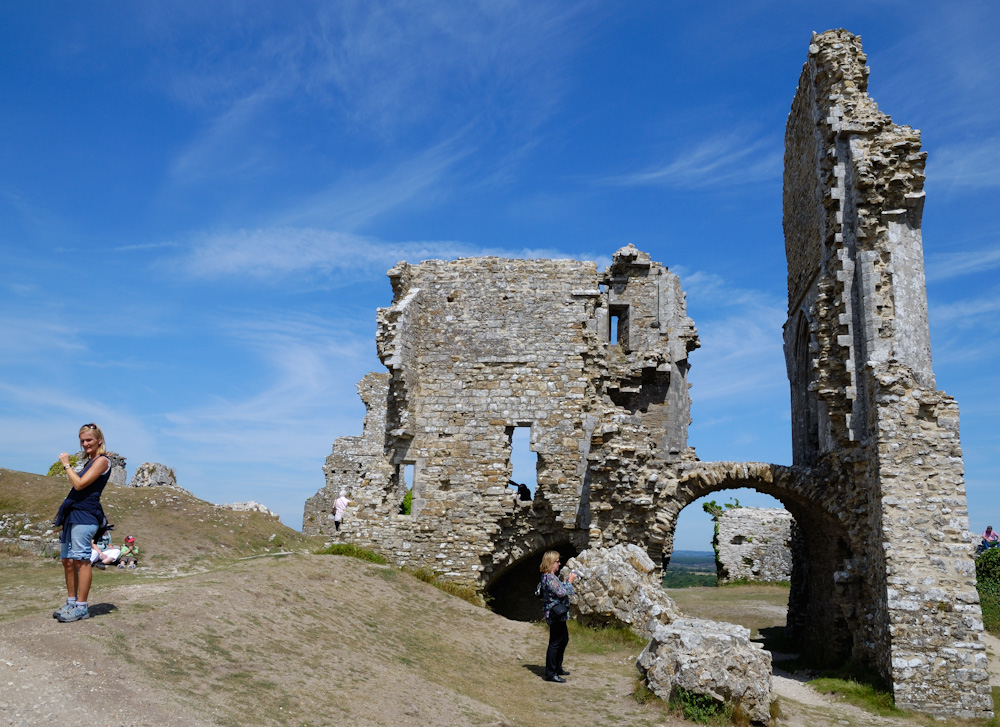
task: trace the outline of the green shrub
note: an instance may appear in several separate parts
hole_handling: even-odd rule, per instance
[[[859,677],[847,676],[851,669],[850,664],[846,669],[841,671],[844,676],[824,676],[807,682],[818,691],[822,692],[842,695],[848,702],[881,716],[901,716],[909,713],[896,707],[891,691],[882,687],[877,677],[865,677],[861,671],[852,670]]]
[[[722,587],[759,586],[773,586],[777,588],[790,588],[790,581],[765,581],[743,578],[731,580],[721,584]]]
[[[722,564],[719,554],[718,527],[718,517],[724,512],[729,509],[742,508],[738,500],[735,497],[733,502],[720,505],[713,500],[702,504],[703,510],[712,517],[713,523],[713,537],[712,544],[715,555],[715,561],[717,573],[717,578],[721,580],[725,579],[728,575]]]
[[[667,705],[674,709],[680,711],[687,720],[701,724],[721,724],[728,721],[727,709],[725,704],[717,701],[708,695],[702,695],[691,692],[681,687],[674,687]]]
[[[851,679],[839,679],[832,677],[820,677],[809,682],[817,691],[830,694],[839,694],[852,704],[885,717],[891,715],[901,715],[906,713],[902,710],[897,708],[891,692],[880,689],[871,684],[864,684]]]
[[[976,558],[976,572],[977,580],[982,581],[987,581],[1000,584],[1000,548],[990,548]]]
[[[1000,548],[992,548],[979,555],[976,560],[977,589],[979,593],[984,625],[987,631],[995,635],[1000,635]]]
[[[994,635],[1000,636],[1000,584],[986,580],[977,580],[977,589],[979,593],[984,626],[987,631]]]
[[[991,688],[991,692],[994,708],[994,717],[990,720],[984,723],[983,727],[1000,727],[1000,687],[994,687]]]
[[[606,654],[624,647],[630,649],[643,648],[648,640],[636,635],[629,627],[622,625],[586,625],[575,619],[568,619],[567,626],[575,649],[583,653]]]
[[[718,586],[718,581],[716,576],[712,575],[682,571],[672,571],[668,569],[664,575],[662,582],[664,588],[714,587]]]
[[[663,702],[648,686],[645,677],[641,675],[637,675],[635,681],[635,685],[633,690],[632,697],[637,703],[645,705],[645,704]]]
[[[400,508],[400,514],[405,515],[412,515],[412,488],[408,489],[402,501]]]
[[[60,461],[56,461],[49,469],[46,475],[49,476],[58,476],[67,477],[65,468]],[[71,467],[75,468],[79,462],[79,457],[74,454],[69,457]]]

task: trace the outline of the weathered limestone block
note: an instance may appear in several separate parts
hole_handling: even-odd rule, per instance
[[[277,519],[279,516],[264,505],[253,501],[247,501],[245,502],[240,502],[216,505],[216,508],[225,509],[241,512],[258,512]]]
[[[669,623],[680,616],[677,606],[666,594],[660,584],[655,565],[643,549],[633,544],[586,550],[565,564],[580,577],[574,584],[575,596],[572,600],[573,615],[582,623],[592,625],[623,624],[645,638],[650,638],[655,625]]]
[[[794,521],[789,511],[776,508],[748,508],[740,507],[726,510],[718,516],[718,557],[723,569],[723,580],[727,582],[739,580],[771,582],[790,581],[792,564],[791,538]]]
[[[177,487],[176,476],[172,469],[158,463],[144,463],[138,467],[128,486],[133,487],[169,486],[172,487]]]
[[[15,547],[45,556],[57,557],[60,551],[59,534],[53,530],[51,518],[33,520],[30,514],[5,512],[7,513],[0,513],[0,546]]]
[[[767,724],[770,720],[771,684],[771,655],[759,645],[749,640],[750,630],[738,625],[697,619],[677,618],[670,625],[656,624],[650,642],[637,660],[637,667],[644,676],[649,689],[665,700],[677,686],[690,692],[709,696],[721,702],[739,703],[752,721]]]

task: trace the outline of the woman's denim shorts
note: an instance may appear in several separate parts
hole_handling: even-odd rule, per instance
[[[97,524],[76,524],[68,523],[64,525],[64,530],[61,540],[61,559],[81,560],[90,561],[92,549],[91,544],[98,528]],[[69,535],[65,533],[69,528]]]

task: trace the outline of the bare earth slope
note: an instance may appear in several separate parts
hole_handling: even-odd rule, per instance
[[[26,588],[42,603],[20,616],[0,623],[0,684],[8,685],[0,698],[0,724],[143,724],[403,725],[656,724],[660,713],[656,707],[642,707],[631,700],[636,650],[617,655],[569,653],[573,672],[571,685],[550,685],[540,680],[547,631],[537,625],[513,622],[449,596],[397,570],[340,557],[295,555],[234,562],[219,570],[182,577],[137,580],[122,572],[98,572],[92,598],[93,619],[62,625],[50,617],[59,595],[57,563],[46,567],[47,585],[21,567],[4,571],[4,575],[18,571],[39,585],[22,587],[15,600],[24,601]],[[3,594],[18,587],[5,581]]]

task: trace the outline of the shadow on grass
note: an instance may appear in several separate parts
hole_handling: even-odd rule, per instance
[[[118,610],[118,606],[110,603],[99,603],[88,606],[91,618],[98,616],[106,616]]]
[[[524,664],[524,668],[539,677],[544,679],[545,671],[545,665],[528,664]]]

